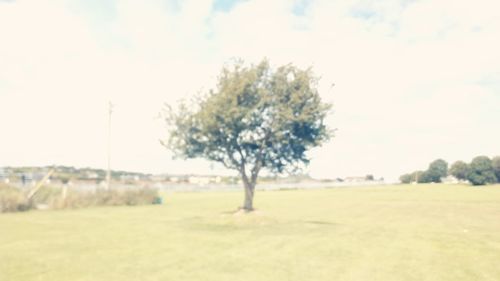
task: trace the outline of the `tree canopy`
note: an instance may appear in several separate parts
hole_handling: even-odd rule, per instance
[[[415,181],[413,177],[412,178],[412,174],[405,174],[401,175],[399,179],[401,183],[408,184],[414,181]]]
[[[320,145],[329,139],[331,134],[324,121],[332,105],[323,103],[316,88],[318,80],[313,74],[311,69],[300,69],[290,64],[273,69],[266,59],[258,64],[247,66],[240,62],[222,69],[216,88],[199,97],[191,104],[183,103],[176,109],[168,106],[165,112],[166,121],[169,126],[169,139],[163,143],[179,157],[190,158],[203,158],[220,163],[230,169],[238,171],[244,184],[245,193],[244,210],[253,210],[253,195],[259,172],[263,169],[276,173],[295,171],[310,161],[306,154],[310,148]]]
[[[494,183],[498,181],[495,175],[491,160],[486,156],[478,156],[473,159],[469,166],[469,170],[467,178],[473,185],[482,185],[490,183]]]
[[[430,182],[441,182],[441,179],[447,176],[448,172],[448,164],[445,160],[441,159],[438,159],[430,163],[428,170],[425,172],[427,173],[430,180]]]
[[[449,174],[460,180],[466,180],[469,171],[469,167],[468,164],[462,161],[457,161],[453,163],[451,167],[450,166]]]
[[[441,179],[447,175],[448,170],[448,166],[447,162],[441,159],[438,159],[432,162],[431,162],[427,170],[420,173],[416,173],[416,178],[417,182],[422,183],[430,183],[432,182],[437,183],[441,182]]]
[[[493,170],[497,179],[497,180],[500,184],[500,156],[497,156],[492,158],[492,162]]]
[[[481,185],[500,182],[500,156],[496,156],[491,159],[486,156],[479,156],[474,158],[470,164],[468,164],[462,161],[455,161],[447,173],[460,180],[467,180],[473,185]],[[400,183],[408,183],[416,181],[420,183],[441,182],[442,178],[446,176],[447,164],[445,160],[439,159],[432,162],[427,170],[422,172],[421,171],[417,171],[410,174],[405,174],[400,176]]]

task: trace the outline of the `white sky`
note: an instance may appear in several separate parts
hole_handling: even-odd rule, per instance
[[[317,0],[313,1],[273,0],[224,1],[200,0],[177,1],[77,0],[0,1],[0,166],[64,164],[78,166],[106,167],[106,102],[111,99],[115,104],[112,134],[112,168],[157,173],[226,173],[221,167],[202,161],[173,161],[170,154],[157,140],[164,135],[163,124],[156,117],[164,102],[171,103],[212,87],[222,64],[237,56],[254,63],[267,56],[274,65],[292,62],[301,67],[311,66],[321,78],[320,91],[324,99],[334,104],[334,113],[328,121],[338,131],[332,141],[311,153],[312,161],[308,171],[314,176],[328,178],[369,174],[394,180],[402,173],[425,168],[430,161],[440,157],[450,162],[460,159],[468,162],[476,155],[500,155],[500,31],[499,2],[495,0],[353,1]]]

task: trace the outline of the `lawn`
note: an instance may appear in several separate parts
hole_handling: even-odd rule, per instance
[[[82,280],[300,280],[360,280],[365,281],[442,280],[500,280],[500,185],[481,187],[444,185],[397,186],[337,188],[317,190],[257,191],[255,204],[258,210],[252,214],[230,213],[242,202],[243,192],[167,193],[162,206],[110,207],[99,207],[87,209],[0,214],[0,281],[43,280],[57,281]]]

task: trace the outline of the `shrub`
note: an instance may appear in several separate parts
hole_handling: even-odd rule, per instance
[[[68,208],[80,208],[94,206],[100,206],[141,205],[152,204],[158,201],[159,196],[157,190],[149,188],[136,188],[132,189],[120,190],[115,189],[107,190],[96,190],[95,192],[85,191],[69,191],[65,199],[59,196],[54,200],[47,202],[51,208],[57,209]]]
[[[26,211],[32,208],[33,206],[32,202],[28,201],[23,193],[19,189],[9,186],[4,185],[0,185],[0,213],[7,212],[11,212]]]
[[[159,198],[158,191],[154,189],[148,188],[139,188],[141,189],[129,190],[125,191],[123,194],[125,200],[124,201],[126,205],[139,205],[152,204],[158,201],[157,198]]]
[[[4,185],[0,185],[0,212],[10,212],[25,211],[33,208],[37,206],[39,207],[43,206],[50,209],[82,208],[96,206],[142,205],[149,204],[157,204],[162,201],[156,189],[146,188],[133,188],[120,190],[116,189],[106,190],[86,191],[68,190],[65,198],[62,197],[62,188],[49,186],[43,187],[28,201],[26,195],[20,190],[16,188]]]

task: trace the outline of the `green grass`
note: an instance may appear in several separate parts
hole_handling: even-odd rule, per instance
[[[323,280],[454,280],[500,280],[500,186],[474,187],[466,186],[421,185],[417,186],[400,186],[257,192],[256,199],[257,212],[250,214],[229,214],[242,202],[243,192],[185,193],[167,194],[163,206],[111,207],[57,211],[38,211],[0,215],[0,280],[65,280]]]

